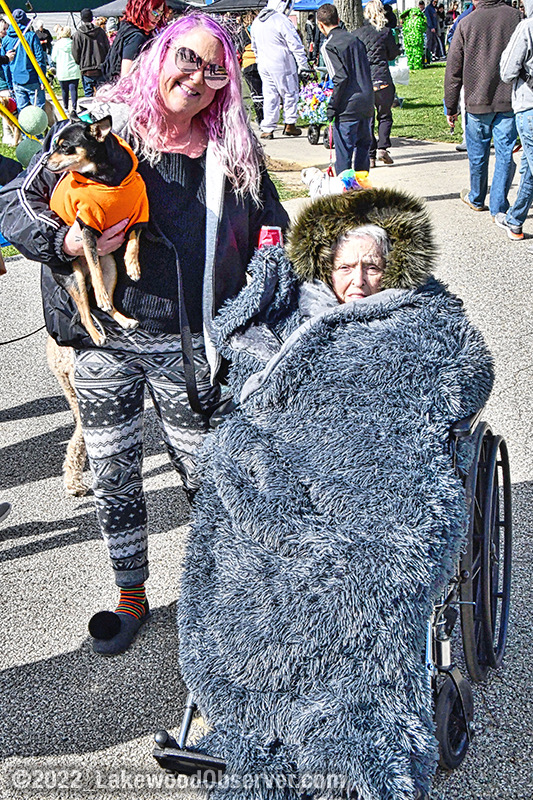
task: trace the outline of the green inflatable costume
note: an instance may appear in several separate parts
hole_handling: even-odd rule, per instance
[[[413,8],[401,15],[404,49],[408,64],[410,70],[418,70],[423,68],[424,53],[424,36],[427,26],[427,21],[423,12],[418,8]]]

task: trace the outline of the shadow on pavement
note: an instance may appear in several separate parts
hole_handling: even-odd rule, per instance
[[[74,431],[74,424],[69,424],[0,449],[0,456],[2,460],[2,488],[6,489],[23,484],[43,480],[61,475],[68,442]],[[161,438],[161,434],[154,410],[146,409],[144,417],[145,432],[144,439],[144,456],[148,457],[166,451]],[[65,401],[63,407],[55,410],[60,411],[69,409]],[[25,405],[37,407],[39,400]]]
[[[4,758],[15,755],[19,757],[76,754],[97,751],[153,733],[162,727],[171,728],[179,725],[186,692],[179,670],[175,603],[152,610],[152,619],[143,626],[136,640],[127,652],[115,658],[103,658],[93,653],[89,638],[76,650],[33,663],[17,666],[3,671],[0,676],[0,702],[3,712],[3,723],[0,735],[1,749]]]
[[[5,527],[0,530],[0,542],[23,539],[28,537],[41,536],[38,540],[16,545],[10,549],[0,550],[0,563],[30,556],[58,548],[75,545],[93,539],[101,539],[101,534],[92,503],[85,505],[92,510],[84,514],[64,519],[45,522],[37,520],[19,525]],[[181,486],[176,486],[147,492],[146,496],[149,519],[149,536],[168,531],[186,524],[189,519],[189,506]]]
[[[2,472],[2,486],[4,490],[12,487],[61,475],[63,462],[68,441],[74,430],[73,425],[65,425],[48,432],[24,440],[2,448],[0,453],[4,466]]]
[[[68,405],[66,400],[63,395],[56,395],[38,399],[13,407],[0,410],[0,423],[13,421],[63,412],[68,410]]]
[[[424,196],[424,198],[427,202],[447,200],[459,200],[459,192],[455,191],[457,192],[452,192],[447,194],[428,196]]]

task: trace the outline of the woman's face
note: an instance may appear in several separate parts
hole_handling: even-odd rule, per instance
[[[380,248],[373,238],[365,236],[348,239],[338,247],[334,258],[332,274],[332,288],[340,304],[363,298],[378,293],[381,289],[381,283],[385,263]]]
[[[221,41],[203,28],[197,27],[177,38],[169,48],[162,65],[159,82],[159,89],[164,104],[172,114],[180,116],[185,120],[190,119],[211,104],[218,90],[205,84],[203,66],[191,74],[183,72],[176,66],[175,55],[177,49],[184,47],[194,51],[202,60],[204,64],[217,64],[222,67],[224,63],[224,50]]]
[[[148,13],[148,20],[146,26],[147,30],[150,31],[154,30],[160,21],[164,13],[164,6],[162,5],[152,9]]]

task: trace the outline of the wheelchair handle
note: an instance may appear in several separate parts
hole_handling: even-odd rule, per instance
[[[484,409],[481,409],[476,412],[455,422],[450,429],[451,435],[457,439],[465,439],[472,435]]]

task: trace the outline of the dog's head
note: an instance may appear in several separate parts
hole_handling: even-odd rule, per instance
[[[98,174],[100,166],[106,159],[105,141],[111,130],[112,122],[110,115],[94,123],[87,123],[76,117],[59,131],[54,140],[51,151],[44,161],[44,165],[53,172],[59,173],[69,171],[74,171],[84,174]]]
[[[308,187],[310,196],[313,200],[320,197],[336,194],[340,194],[344,191],[344,186],[342,182],[339,178],[329,176],[318,168],[312,167],[301,170],[301,179]]]

